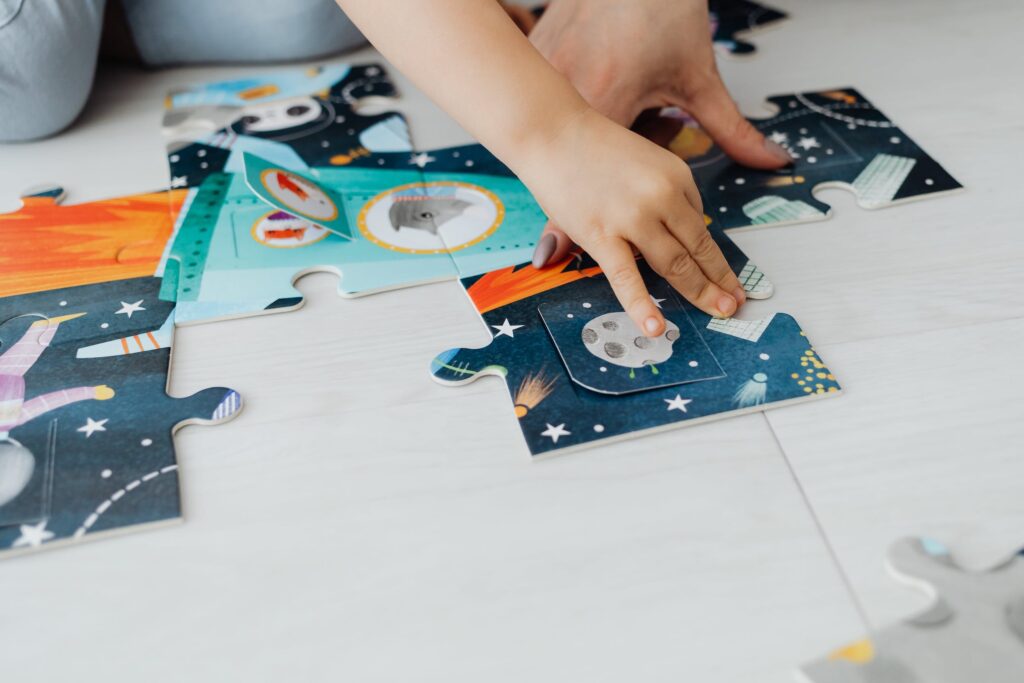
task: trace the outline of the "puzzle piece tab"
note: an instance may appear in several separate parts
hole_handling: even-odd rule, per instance
[[[624,348],[595,354],[587,345],[601,344],[600,332],[588,336],[586,330],[607,321],[604,306],[613,299],[607,283],[596,264],[579,255],[558,265],[538,270],[529,265],[513,266],[461,280],[494,340],[481,349],[451,349],[436,356],[430,367],[434,378],[445,385],[462,385],[489,374],[505,378],[529,450],[533,455],[560,452],[634,435],[719,418],[723,416],[838,393],[839,387],[793,319],[781,313],[761,321],[717,320],[676,299],[686,317],[675,325],[691,324],[700,338],[684,344],[661,344],[658,363],[681,363],[694,377],[666,386],[651,381],[651,367],[641,361],[632,376],[609,359],[628,357],[625,341],[612,340]],[[552,335],[543,323],[554,314],[579,316],[579,334]],[[667,301],[675,296],[667,283],[638,260],[648,290]],[[610,383],[591,388],[602,371],[616,374],[613,394]],[[634,381],[638,389],[626,394],[620,384]],[[597,300],[601,301],[600,315],[592,315]]]
[[[6,554],[178,520],[181,515],[172,431],[188,423],[220,423],[234,416],[242,406],[238,393],[225,388],[208,389],[186,398],[172,398],[166,394],[173,330],[173,305],[158,300],[159,279],[144,277],[29,293],[0,299],[0,553]]]
[[[398,113],[361,114],[359,106],[374,100],[394,98],[397,90],[381,65],[330,64],[306,69],[278,72],[231,81],[211,83],[168,94],[162,132],[167,146],[172,188],[199,186],[208,175],[225,171],[240,174],[243,170],[242,153],[251,153],[289,170],[303,172],[315,167],[344,166],[377,167],[399,159],[386,153],[413,152],[405,119]]]
[[[854,643],[804,667],[802,673],[811,683],[928,683],[934,681],[945,683],[1009,683],[1021,680],[1024,669],[1024,551],[988,571],[972,572],[957,565],[942,544],[932,540],[907,538],[896,542],[889,551],[889,567],[897,579],[926,592],[934,600],[926,610],[901,623],[882,628],[870,639]]]
[[[774,117],[750,121],[770,139],[784,147],[795,158],[791,166],[778,171],[761,171],[744,167],[730,160],[699,126],[682,113],[683,127],[668,147],[689,164],[701,192],[711,229],[727,229],[823,220],[832,209],[812,196],[816,187],[839,187],[855,193],[859,206],[872,209],[960,189],[961,185],[907,135],[856,90],[849,88],[771,97],[769,101],[779,109]]]
[[[747,0],[709,0],[709,15],[711,20],[713,41],[718,49],[734,55],[750,55],[756,50],[755,46],[737,38],[737,34],[750,32],[785,19],[788,15],[778,10]]]

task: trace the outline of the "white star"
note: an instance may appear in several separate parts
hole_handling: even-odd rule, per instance
[[[133,313],[146,310],[145,308],[141,306],[144,300],[140,300],[131,304],[121,301],[122,308],[116,311],[115,314],[124,314],[129,318],[131,318]]]
[[[572,433],[564,429],[565,423],[556,426],[546,423],[547,429],[541,432],[541,436],[546,436],[551,438],[553,443],[557,443],[560,436],[566,436]]]
[[[522,325],[511,325],[507,317],[501,325],[491,325],[497,332],[494,336],[495,338],[504,335],[513,338],[515,330],[524,326]]]
[[[93,420],[91,417],[87,417],[87,423],[76,430],[85,433],[87,438],[97,431],[106,431],[105,426],[104,426],[110,419],[104,419],[97,421]]]
[[[788,140],[788,134],[784,132],[780,131],[773,131],[769,136],[770,140],[780,145],[786,143]]]
[[[45,529],[48,520],[44,520],[35,525],[20,525],[20,536],[13,542],[11,547],[37,547],[46,541],[54,537],[54,533]]]
[[[436,160],[436,158],[431,156],[427,152],[422,152],[411,156],[409,163],[417,166],[420,168],[424,168],[427,164]]]
[[[692,402],[692,399],[683,399],[678,393],[674,399],[663,399],[668,405],[666,410],[678,410],[684,413],[687,413],[687,405]]]
[[[667,299],[661,298],[662,299],[657,298],[652,295],[649,295],[656,306],[660,309],[662,308],[661,303],[665,301]]]
[[[187,186],[187,176],[174,176],[171,180],[170,186],[172,189]]]
[[[795,144],[805,150],[809,150],[813,148],[816,148],[821,146],[815,137],[801,137],[799,141]]]

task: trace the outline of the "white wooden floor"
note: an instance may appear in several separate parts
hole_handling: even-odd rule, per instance
[[[9,681],[95,680],[202,681],[632,681],[791,682],[796,665],[861,635],[922,605],[923,599],[888,579],[881,564],[887,544],[903,534],[928,534],[947,541],[965,563],[981,567],[1024,545],[1024,375],[1019,356],[1024,332],[1024,238],[1020,165],[1024,146],[1019,39],[1024,7],[1018,0],[976,2],[775,0],[793,19],[757,37],[756,57],[721,60],[722,74],[750,115],[769,94],[851,85],[860,89],[968,187],[962,194],[875,212],[862,211],[843,191],[821,193],[837,210],[829,222],[739,234],[735,238],[774,280],[778,294],[748,311],[783,310],[797,317],[847,391],[839,398],[668,433],[536,463],[530,462],[502,383],[494,378],[455,390],[434,384],[426,364],[437,350],[489,338],[457,283],[449,282],[349,301],[335,297],[332,277],[312,276],[299,283],[310,302],[298,312],[178,330],[171,392],[180,396],[213,384],[242,391],[248,406],[235,422],[215,428],[186,428],[178,437],[187,523],[173,528],[0,562],[0,679]],[[166,169],[158,132],[162,96],[170,87],[267,69],[184,69],[153,73],[107,68],[100,73],[95,96],[77,127],[50,141],[0,148],[0,209],[13,207],[18,190],[41,181],[60,181],[80,201],[165,187]],[[463,133],[399,78],[418,146],[434,147],[467,141]],[[785,461],[788,457],[843,569],[839,573]],[[347,59],[374,58],[369,49]]]

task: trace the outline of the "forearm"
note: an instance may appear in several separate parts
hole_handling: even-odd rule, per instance
[[[571,84],[540,55],[495,0],[336,0],[370,41],[393,63],[485,146],[518,173],[523,163],[589,108]]]

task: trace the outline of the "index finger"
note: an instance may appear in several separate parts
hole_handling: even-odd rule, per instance
[[[651,297],[640,273],[632,250],[627,242],[619,238],[615,238],[592,245],[587,251],[600,265],[617,298],[630,318],[646,336],[657,336],[663,332],[665,325],[663,316]]]

